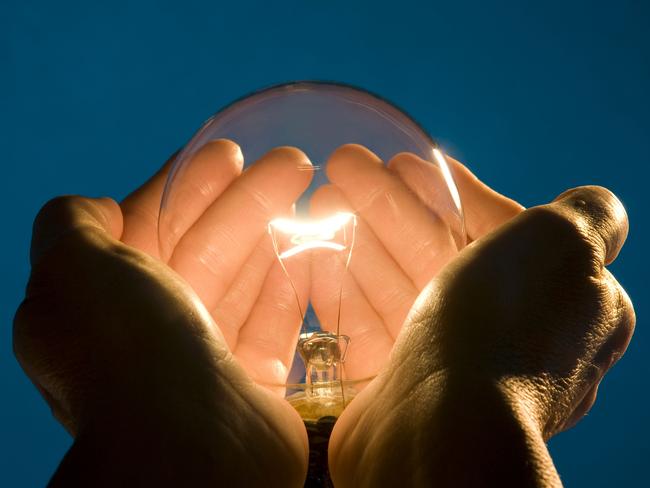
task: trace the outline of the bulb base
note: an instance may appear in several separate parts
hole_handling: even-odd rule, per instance
[[[310,392],[301,391],[288,397],[287,400],[302,417],[307,432],[309,444],[309,457],[308,472],[304,487],[322,487],[334,487],[329,475],[328,458],[328,449],[330,436],[335,423],[345,407],[356,394],[356,390],[350,387],[345,387],[338,382],[327,385],[322,389],[327,393],[319,395],[317,387]],[[306,387],[312,388],[313,384]]]

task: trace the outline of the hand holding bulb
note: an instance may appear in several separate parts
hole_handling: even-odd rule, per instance
[[[188,195],[182,207],[171,209],[175,224],[168,238],[172,254],[159,255],[155,224],[165,169],[117,207],[111,200],[58,199],[44,208],[35,225],[32,275],[27,297],[16,316],[15,347],[21,363],[61,420],[77,438],[52,483],[111,483],[129,476],[145,484],[216,483],[301,486],[306,466],[305,432],[300,418],[281,397],[256,384],[283,382],[301,324],[295,298],[309,294],[325,326],[335,309],[326,270],[292,268],[293,286],[288,283],[265,231],[269,218],[291,214],[293,201],[309,183],[308,161],[300,151],[284,147],[271,152],[242,175],[239,148],[229,141],[216,141],[200,151],[179,195]],[[463,459],[465,428],[490,436],[486,424],[475,419],[489,417],[510,443],[522,432],[543,444],[535,453],[497,451],[542,461],[536,466],[554,482],[551,460],[544,458],[543,440],[580,417],[589,407],[602,374],[624,350],[634,325],[631,304],[613,278],[593,262],[610,262],[622,244],[627,226],[620,204],[605,190],[582,189],[541,210],[533,208],[491,233],[523,209],[484,186],[459,163],[449,161],[464,201],[467,229],[473,243],[427,287],[428,280],[455,255],[451,240],[433,243],[427,230],[446,209],[420,185],[422,162],[408,153],[397,156],[385,170],[367,149],[347,145],[333,154],[328,171],[332,184],[319,190],[311,200],[314,217],[336,208],[356,213],[360,239],[348,279],[364,289],[361,300],[345,303],[347,331],[364,361],[346,364],[347,372],[356,376],[388,366],[349,406],[336,425],[329,451],[336,486],[381,486],[381,482],[445,483],[444,472],[435,472],[436,463]],[[393,198],[409,209],[406,220],[378,219],[378,206]],[[402,287],[403,293],[383,297],[377,283],[390,281]],[[586,360],[595,366],[571,383],[565,377]],[[577,223],[587,223],[603,238],[588,241]],[[418,305],[400,330],[410,305],[423,289]],[[462,470],[482,476],[479,462]],[[215,162],[231,171],[208,171]],[[575,308],[583,311],[579,325],[572,314]],[[541,354],[539,346],[551,340],[549,350]],[[566,289],[581,291],[566,298]],[[486,453],[496,448],[485,441]],[[510,357],[528,358],[519,364]]]
[[[610,367],[624,354],[635,325],[634,309],[626,293],[604,266],[614,261],[627,235],[627,217],[621,203],[608,191],[599,187],[583,187],[564,193],[551,204],[524,211],[515,203],[497,195],[472,177],[459,163],[451,161],[464,203],[469,237],[476,241],[464,250],[423,289],[402,330],[394,326],[395,346],[389,338],[382,357],[390,352],[388,367],[359,394],[342,414],[333,430],[329,451],[331,475],[337,487],[404,486],[562,486],[544,441],[579,421],[593,405],[599,383]],[[390,239],[399,239],[414,224],[377,219],[375,248],[382,248],[408,276],[408,264],[417,265],[418,256],[438,252],[428,239],[396,245]],[[402,183],[386,172],[382,177],[389,182],[384,191],[370,188],[374,195],[398,194],[400,185],[410,186],[426,208],[431,197],[417,187],[421,161],[404,154],[390,164]],[[377,159],[361,147],[346,148],[344,156],[353,161],[347,168],[378,171]],[[382,197],[363,198],[363,187],[347,201],[354,207],[355,197],[371,226],[373,204]],[[433,257],[410,269],[425,273],[441,263]],[[340,200],[347,182],[342,181],[337,189],[326,190]],[[362,282],[363,270],[351,273]],[[408,253],[409,247],[421,248],[421,253]],[[418,275],[409,275],[416,290]],[[511,215],[519,215],[500,226]]]
[[[168,165],[118,206],[112,200],[63,197],[46,204],[35,221],[32,249],[32,272],[25,300],[15,316],[14,345],[18,360],[75,441],[51,482],[51,486],[190,486],[301,486],[305,476],[307,449],[304,427],[296,411],[281,397],[251,380],[277,382],[278,375],[284,379],[300,327],[293,294],[279,269],[266,234],[267,215],[290,211],[293,195],[302,192],[311,174],[298,169],[308,161],[298,149],[278,148],[260,160],[255,169],[241,176],[241,154],[236,144],[216,140],[197,154],[193,173],[183,188],[191,198],[184,207],[175,209],[174,253],[162,262],[158,259],[157,212]],[[210,228],[210,239],[195,240]],[[217,163],[222,171],[209,173],[208,168]],[[298,284],[304,294],[307,284]],[[250,225],[259,220],[259,228]]]

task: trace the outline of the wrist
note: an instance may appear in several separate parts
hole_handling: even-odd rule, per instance
[[[141,402],[130,396],[128,400],[111,403],[103,409],[93,411],[86,417],[76,433],[74,443],[63,459],[51,481],[50,486],[199,486],[206,483],[219,487],[224,475],[219,452],[227,449],[228,433],[218,426],[214,418],[207,418],[202,411],[181,407],[174,416],[168,406]],[[219,417],[220,412],[214,410],[214,417]]]
[[[256,386],[228,364],[224,364],[222,374],[212,374],[212,383],[204,383],[201,388],[186,388],[176,391],[165,386],[143,394],[129,390],[129,394],[99,408],[95,405],[88,412],[75,437],[75,441],[54,476],[51,486],[296,486],[303,480],[306,454],[303,439],[300,435],[304,429],[298,416],[288,404],[278,401],[269,393]],[[286,409],[295,415],[295,425],[287,421]]]
[[[458,377],[440,369],[437,374],[416,379],[417,373],[408,377],[398,374],[385,376],[373,391],[373,402],[381,413],[368,416],[361,413],[362,422],[350,438],[339,441],[343,447],[337,459],[339,478],[344,481],[347,473],[355,473],[355,486],[405,485],[410,486],[513,486],[542,488],[561,486],[538,424],[527,403],[496,383]],[[346,461],[346,446],[364,445],[364,454],[359,462]],[[364,432],[373,434],[368,438],[363,438]],[[354,401],[348,408],[354,411]]]
[[[437,444],[436,463],[441,472],[450,475],[442,486],[500,486],[549,487],[562,486],[547,448],[533,404],[523,392],[515,392],[498,383],[476,380],[456,380],[447,376],[441,395],[432,412],[432,419],[438,426],[434,437],[428,441]],[[457,465],[459,460],[465,464],[452,472],[447,467]],[[467,460],[471,460],[471,466],[467,466]]]

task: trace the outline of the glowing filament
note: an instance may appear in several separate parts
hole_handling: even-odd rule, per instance
[[[343,244],[335,243],[330,241],[336,237],[336,233],[345,229],[345,226],[351,222],[356,223],[355,215],[351,213],[339,212],[332,216],[321,220],[316,221],[312,220],[304,221],[282,218],[272,220],[269,224],[269,232],[273,238],[276,232],[290,236],[290,242],[296,246],[294,248],[278,253],[279,258],[289,257],[305,250],[320,247],[328,248],[340,251],[347,247]],[[277,238],[273,240],[277,244]]]

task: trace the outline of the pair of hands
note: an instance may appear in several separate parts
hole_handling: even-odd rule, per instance
[[[242,152],[230,141],[214,141],[197,154],[180,192],[186,203],[170,211],[169,255],[158,255],[157,226],[158,208],[168,166],[119,205],[108,199],[58,198],[44,207],[35,224],[32,252],[32,274],[25,299],[16,316],[15,347],[19,361],[75,440],[52,483],[76,481],[113,486],[118,479],[144,483],[300,486],[304,478],[308,449],[301,419],[283,399],[258,384],[284,382],[300,325],[293,291],[275,260],[265,228],[268,219],[286,211],[310,182],[306,156],[294,148],[276,148],[242,174]],[[614,259],[627,234],[627,219],[621,204],[608,191],[595,187],[573,190],[551,204],[526,210],[480,183],[459,162],[450,161],[462,197],[471,244],[430,283],[430,279],[453,255],[453,241],[440,242],[439,215],[445,211],[421,184],[421,160],[400,154],[385,169],[367,149],[344,145],[328,161],[330,185],[314,196],[314,213],[346,205],[360,214],[360,237],[346,287],[359,287],[346,302],[347,332],[364,361],[345,365],[354,378],[389,364],[353,402],[337,422],[330,445],[330,466],[336,486],[445,483],[445,474],[459,481],[449,458],[461,459],[470,444],[494,476],[538,477],[549,484],[558,482],[543,441],[579,419],[592,405],[599,380],[624,351],[632,333],[635,318],[628,297],[603,266]],[[528,472],[517,473],[506,458],[503,473],[485,453],[495,451],[491,424],[508,445],[534,446]],[[313,305],[325,322],[333,307],[326,283],[311,283]],[[410,221],[391,220],[388,195],[409,211]],[[477,461],[475,476],[490,481]],[[402,330],[403,321],[418,294],[419,298]]]

